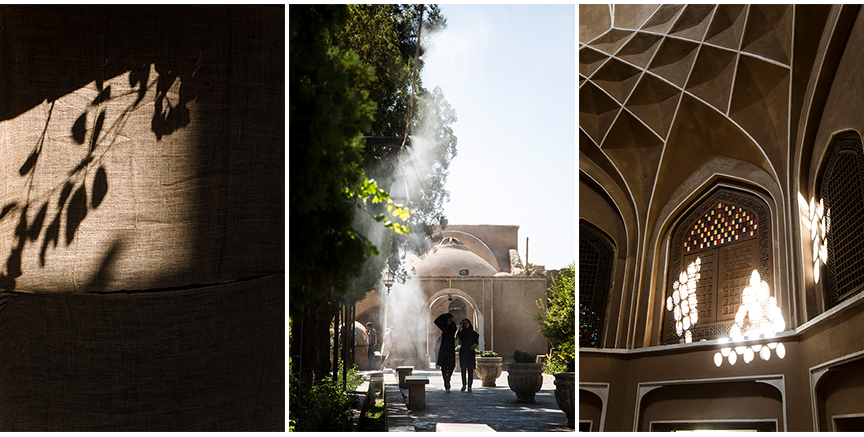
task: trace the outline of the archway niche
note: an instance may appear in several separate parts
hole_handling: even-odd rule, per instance
[[[601,421],[603,405],[602,399],[596,394],[584,389],[579,389],[579,431],[599,431]]]
[[[480,338],[478,347],[481,351],[485,347],[483,321],[483,315],[473,298],[461,289],[447,288],[436,293],[427,300],[427,329],[420,350],[423,355],[428,358],[426,362],[435,362],[437,358],[437,352],[441,331],[434,323],[435,318],[444,313],[449,312],[455,316],[457,322],[464,318],[469,319]]]
[[[860,395],[864,389],[864,358],[832,367],[819,380],[816,387],[816,400],[818,411],[818,431],[842,431],[861,430],[864,423],[864,398]]]
[[[651,390],[641,398],[637,427],[637,431],[662,431],[710,429],[715,430],[738,430],[783,431],[785,422],[783,394],[775,385],[757,381],[724,381],[684,384],[664,385]]]

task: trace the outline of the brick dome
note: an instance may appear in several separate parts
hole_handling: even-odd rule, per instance
[[[422,259],[415,262],[414,266],[417,276],[492,276],[499,272],[486,261],[472,252],[456,238],[447,237]]]

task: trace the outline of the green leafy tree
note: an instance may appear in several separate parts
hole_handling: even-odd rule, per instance
[[[541,311],[536,317],[540,325],[540,333],[558,350],[560,355],[567,360],[575,359],[575,286],[574,263],[561,270],[547,291],[548,307],[544,308],[541,302],[537,301]]]
[[[409,229],[426,231],[434,227],[411,217],[416,208],[412,202],[411,211],[394,206],[384,190],[393,183],[398,147],[368,147],[362,136],[403,136],[409,119],[414,56],[417,46],[417,20],[424,11],[424,29],[442,29],[446,23],[436,5],[422,10],[417,5],[293,5],[289,6],[290,42],[290,156],[293,161],[289,184],[291,233],[289,257],[292,337],[290,355],[297,356],[301,377],[319,380],[329,372],[329,326],[341,305],[357,303],[379,283],[383,265],[399,266],[399,247],[417,240],[407,238]],[[428,199],[446,199],[449,193],[442,189],[449,161],[455,154],[456,139],[450,127],[456,116],[439,90],[431,94],[424,90],[419,75],[422,62],[418,67],[415,87],[418,96],[412,116],[412,133],[417,131],[420,119],[430,111],[440,115],[435,129],[449,135],[430,170],[414,175],[420,182],[431,174],[436,180],[426,189]],[[442,212],[443,201],[417,202],[421,215],[438,219],[437,225],[447,225]],[[405,150],[415,147],[410,141]]]
[[[295,162],[290,171],[289,202],[292,230],[302,226],[303,232],[292,232],[291,252],[302,247],[303,256],[289,257],[291,298],[298,308],[333,288],[342,288],[357,270],[367,248],[363,240],[356,236],[351,225],[356,207],[345,189],[359,185],[364,175],[359,158],[363,147],[362,133],[370,128],[374,105],[364,88],[374,77],[371,69],[362,63],[356,53],[341,50],[328,44],[327,37],[347,16],[346,7],[335,5],[310,6],[293,4],[290,8],[290,93],[289,112],[291,160]]]
[[[368,89],[370,98],[378,104],[368,135],[402,137],[405,131],[410,105],[413,67],[418,37],[418,23],[421,5],[378,4],[374,5],[349,5],[349,16],[343,29],[333,39],[340,48],[354,50],[366,64],[372,67],[377,79]],[[446,20],[441,14],[437,5],[423,7],[423,32],[428,36],[446,28]],[[418,60],[416,85],[419,92],[422,87],[420,77],[423,65],[422,60]],[[418,53],[421,57],[425,51],[422,42]],[[374,156],[376,152],[371,150],[370,156]]]
[[[423,88],[420,76],[423,67],[422,60],[418,61],[416,78],[411,82],[418,40],[417,25],[421,12],[420,5],[350,5],[348,22],[342,32],[334,37],[340,47],[356,51],[363,61],[373,67],[377,80],[371,84],[369,98],[376,102],[377,111],[368,136],[395,137],[400,144],[408,122],[412,82],[417,91],[410,127],[412,136],[401,153],[393,146],[367,146],[363,153],[365,173],[388,189],[400,175],[396,174],[400,157],[411,194],[411,217],[406,223],[412,234],[385,233],[375,232],[375,224],[367,215],[357,215],[354,226],[364,232],[381,251],[381,255],[367,258],[360,274],[352,282],[351,289],[344,302],[349,305],[362,299],[371,290],[379,287],[382,270],[387,267],[403,282],[408,274],[401,266],[405,252],[424,253],[428,248],[426,238],[448,225],[442,207],[449,197],[445,184],[450,162],[456,154],[457,139],[452,130],[457,115],[438,87],[432,93]],[[436,4],[423,9],[423,28],[419,54],[423,55],[425,39],[446,27],[446,21]],[[422,162],[405,162],[406,157],[419,152],[422,147]],[[414,144],[417,138],[427,140],[427,144]]]
[[[290,18],[290,95],[289,110],[291,167],[289,189],[291,232],[289,260],[289,284],[291,321],[303,324],[302,328],[290,330],[300,338],[292,342],[291,354],[299,353],[300,378],[320,379],[326,376],[329,365],[329,325],[352,277],[358,275],[365,258],[377,254],[378,250],[365,234],[352,226],[358,210],[369,214],[376,223],[397,232],[408,231],[401,223],[409,215],[406,210],[393,207],[386,192],[379,188],[375,182],[366,178],[362,167],[363,133],[370,129],[376,102],[369,99],[368,86],[375,78],[372,68],[363,63],[355,52],[331,45],[331,37],[349,16],[345,5],[292,5],[289,10]],[[369,212],[367,205],[387,204],[393,221],[383,214]]]

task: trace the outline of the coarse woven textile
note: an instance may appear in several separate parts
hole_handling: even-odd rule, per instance
[[[284,276],[274,276],[218,286],[159,292],[88,294],[76,295],[0,293],[0,408],[0,431],[285,431]]]
[[[285,225],[284,5],[0,5],[0,282],[0,431],[30,430],[37,431],[263,431],[284,430]]]
[[[4,6],[0,6],[0,207],[6,213],[0,220],[0,290],[63,293],[152,289],[215,283],[284,272],[285,182],[284,6]]]

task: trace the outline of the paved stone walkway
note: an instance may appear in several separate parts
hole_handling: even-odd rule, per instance
[[[414,370],[413,375],[420,375],[428,377],[431,383],[426,386],[426,408],[422,410],[410,410],[408,414],[413,422],[414,430],[420,432],[434,432],[437,423],[483,423],[500,432],[527,431],[539,432],[550,431],[571,432],[575,430],[566,426],[566,416],[558,407],[554,397],[554,377],[544,374],[544,382],[540,391],[535,395],[536,403],[517,403],[515,393],[508,387],[506,370],[496,381],[497,387],[482,387],[479,379],[474,380],[472,393],[460,392],[461,384],[461,376],[456,372],[451,379],[451,392],[445,394],[443,380],[440,370]],[[385,369],[384,374],[385,385],[398,386],[398,379],[393,369]],[[407,390],[403,390],[404,395],[407,402]]]

